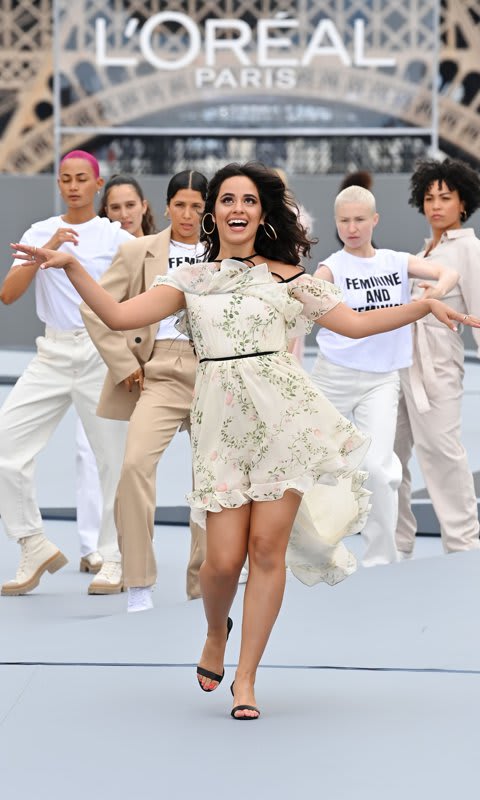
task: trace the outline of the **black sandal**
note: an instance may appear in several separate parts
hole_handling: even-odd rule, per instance
[[[243,704],[234,707],[231,712],[231,716],[235,719],[240,721],[247,720],[249,721],[257,719],[260,717],[261,713],[257,706]],[[253,717],[249,716],[243,716],[239,717],[235,715],[237,711],[243,711],[246,710],[250,710],[256,712],[257,716]],[[234,697],[234,691],[233,687],[235,683],[233,681],[229,689]]]
[[[257,707],[251,705],[247,705],[239,705],[234,707],[231,712],[231,716],[236,720],[243,721],[247,720],[250,721],[255,720],[259,718],[261,713]],[[236,716],[235,712],[244,710],[249,710],[257,712],[257,716]]]
[[[205,692],[211,692],[218,688],[218,686],[222,681],[225,673],[224,669],[221,675],[208,670],[200,666],[197,666],[197,677],[204,677],[217,682],[217,686],[210,688],[205,688],[200,681],[198,681],[200,688]],[[227,642],[233,626],[233,621],[229,616],[227,622]]]

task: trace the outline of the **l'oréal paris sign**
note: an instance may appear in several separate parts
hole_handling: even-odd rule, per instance
[[[201,27],[185,14],[173,11],[164,11],[151,16],[141,27],[138,19],[134,17],[126,19],[123,33],[125,41],[131,43],[125,56],[109,48],[107,21],[101,17],[95,20],[95,60],[98,67],[137,67],[143,61],[160,72],[170,72],[193,68],[196,89],[233,89],[295,89],[298,83],[299,71],[314,67],[321,59],[336,60],[338,67],[353,67],[365,69],[396,66],[396,58],[374,56],[368,52],[363,18],[353,19],[347,42],[333,20],[323,18],[308,32],[305,46],[299,52],[298,41],[300,20],[282,13],[270,18],[258,18],[254,29],[243,19],[226,19],[206,18]],[[158,31],[172,25],[181,33],[182,49],[180,53],[165,52],[169,47],[163,47]],[[132,54],[132,46],[135,42],[137,54]]]
[[[180,134],[240,131],[263,132],[375,130],[429,128],[434,70],[436,0],[354,0],[214,0],[125,0],[121,3],[116,0],[58,0],[58,69],[61,73],[61,127],[71,132],[87,127],[98,130],[173,131]]]

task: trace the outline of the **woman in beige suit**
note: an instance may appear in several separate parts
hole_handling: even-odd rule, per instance
[[[79,417],[76,426],[76,468],[77,524],[81,553],[80,571],[84,572],[97,573],[102,565],[101,556],[96,550],[100,527],[103,503],[95,457]],[[136,237],[152,234],[157,232],[153,213],[140,185],[132,176],[115,174],[105,183],[98,213],[98,217],[106,217],[112,222],[119,222],[122,228]]]
[[[125,456],[116,497],[115,514],[123,565],[123,586],[128,589],[128,611],[142,611],[152,607],[151,591],[157,576],[153,545],[154,515],[156,504],[156,469],[160,459],[179,427],[189,428],[189,417],[197,361],[189,340],[175,329],[173,318],[136,330],[125,332],[110,331],[90,310],[83,306],[82,312],[86,327],[109,369],[98,408],[99,416],[117,419],[130,419]],[[208,180],[199,172],[184,171],[173,176],[168,185],[166,213],[172,225],[158,234],[137,237],[127,248],[120,248],[111,266],[103,277],[102,285],[118,302],[131,298],[147,290],[157,275],[164,275],[180,266],[202,260],[203,246],[198,243],[200,224]],[[200,596],[198,571],[204,558],[204,536],[195,524],[191,524],[191,553],[187,573],[187,596],[192,599]]]
[[[412,557],[417,524],[411,509],[411,483],[409,463],[414,446],[430,498],[440,524],[443,547],[446,552],[478,549],[480,545],[477,506],[474,484],[465,449],[461,441],[461,408],[463,392],[464,358],[463,340],[458,334],[439,324],[431,314],[413,324],[414,343],[413,366],[400,371],[402,392],[399,405],[395,449],[403,467],[403,478],[399,493],[399,512],[396,536],[397,548],[402,558]],[[428,160],[419,163],[411,179],[410,203],[425,215],[431,227],[431,238],[427,239],[420,256],[428,260],[435,260],[457,270],[460,276],[457,286],[445,295],[445,301],[468,320],[469,315],[480,315],[480,241],[471,227],[463,227],[463,223],[480,207],[480,177],[476,171],[459,161],[448,159],[444,161]],[[472,329],[476,347],[480,348],[479,330]],[[418,286],[414,286],[412,298],[420,296]]]

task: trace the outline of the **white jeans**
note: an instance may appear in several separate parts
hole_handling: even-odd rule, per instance
[[[400,462],[394,451],[399,385],[398,372],[378,373],[357,370],[335,365],[319,354],[313,368],[311,378],[339,412],[353,421],[359,430],[370,435],[371,444],[362,467],[370,473],[366,485],[372,492],[372,508],[362,534],[366,546],[362,562],[364,566],[387,564],[398,560],[395,538],[398,510],[398,490],[402,476]]]
[[[80,419],[77,419],[76,430],[76,492],[77,514],[77,529],[79,540],[81,556],[85,556],[97,550],[103,503],[96,459]]]
[[[8,536],[16,540],[26,536],[43,533],[43,525],[36,498],[34,479],[34,459],[47,442],[70,405],[74,404],[96,457],[104,501],[98,548],[104,560],[121,562],[113,513],[114,499],[123,457],[127,425],[123,422],[102,419],[96,416],[96,408],[106,372],[106,368],[86,331],[82,329],[71,331],[57,331],[47,328],[45,336],[37,338],[37,353],[9,395],[0,411],[0,515]]]

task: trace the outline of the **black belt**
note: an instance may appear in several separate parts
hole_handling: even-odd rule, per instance
[[[218,361],[233,360],[254,357],[269,355],[274,354],[281,351],[264,351],[262,352],[258,352],[242,354],[229,356],[215,357],[210,358],[206,357],[199,360],[199,364],[208,361]]]

